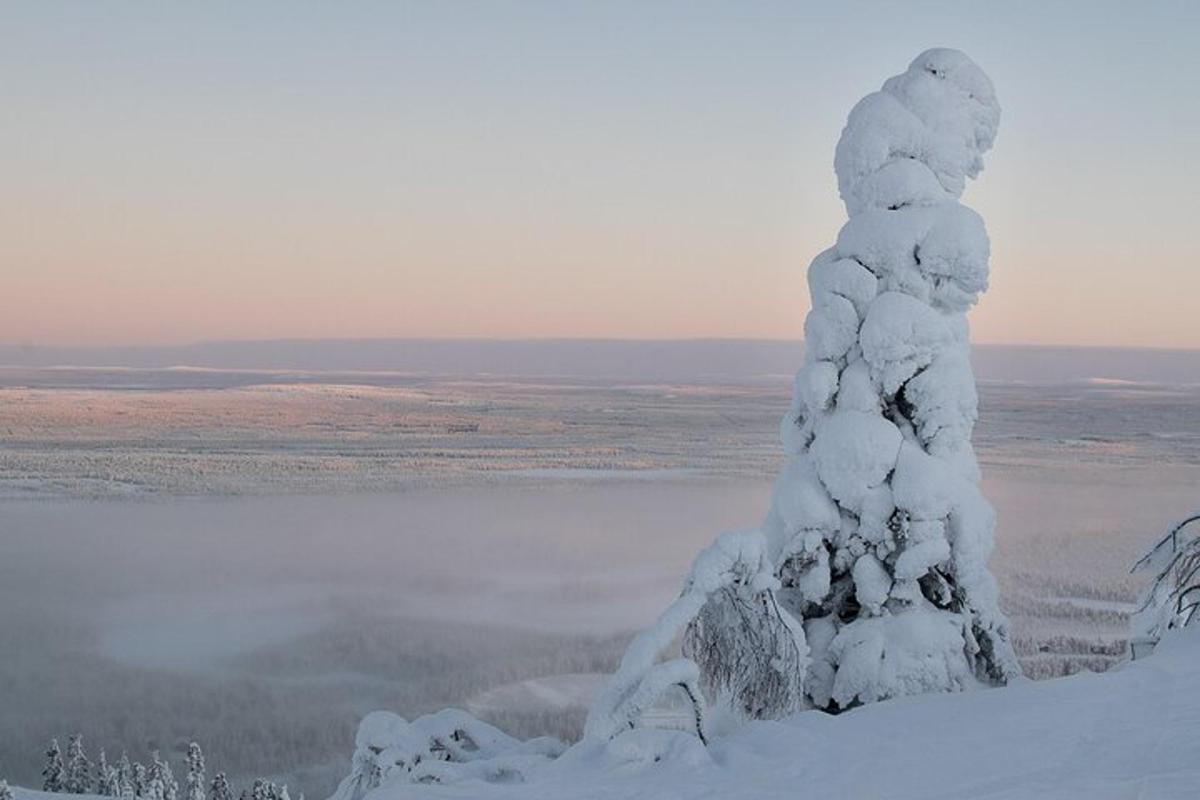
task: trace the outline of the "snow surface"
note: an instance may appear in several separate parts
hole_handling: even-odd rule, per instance
[[[1026,681],[990,690],[902,698],[861,707],[836,716],[808,710],[778,722],[751,722],[705,749],[692,735],[674,731],[643,729],[620,736],[611,743],[578,745],[558,760],[529,772],[525,785],[500,785],[471,780],[445,786],[388,783],[366,796],[371,800],[405,800],[412,798],[518,798],[525,800],[616,800],[623,798],[825,798],[909,800],[1028,800],[1033,797],[1060,800],[1192,800],[1200,795],[1200,704],[1200,627],[1172,632],[1151,656],[1104,674],[1083,674],[1041,682]]]

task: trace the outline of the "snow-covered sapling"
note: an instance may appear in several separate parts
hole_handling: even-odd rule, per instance
[[[94,785],[96,794],[108,797],[121,797],[121,780],[118,768],[108,763],[105,751],[101,749],[97,761]]]
[[[225,773],[219,772],[214,776],[209,789],[209,800],[233,800],[233,795]]]
[[[84,750],[82,735],[78,734],[70,737],[66,757],[66,772],[64,782],[64,790],[69,793],[80,794],[90,793],[92,787],[91,764]]]
[[[127,753],[123,752],[115,767],[119,787],[118,796],[123,798],[136,797],[136,792],[134,785],[134,770]]]
[[[138,761],[133,765],[131,782],[134,796],[140,798],[147,797],[149,793],[149,773],[145,766]]]
[[[172,768],[169,762],[163,761],[161,765],[161,771],[163,787],[163,800],[177,800],[179,793],[179,787]]]
[[[190,742],[186,758],[187,771],[184,800],[206,800],[207,792],[204,756],[198,743]]]
[[[43,792],[60,792],[64,790],[65,777],[65,767],[61,750],[57,738],[54,738],[46,752],[47,763],[42,772],[43,780]]]
[[[138,795],[147,797],[151,800],[175,800],[178,796],[178,786],[171,765],[161,758],[158,749],[152,752],[152,762],[147,772],[144,795]]]

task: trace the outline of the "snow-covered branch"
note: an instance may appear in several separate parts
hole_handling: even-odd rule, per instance
[[[681,689],[692,708],[695,734],[704,742],[706,701],[702,686],[715,698],[752,717],[777,716],[795,709],[794,701],[799,695],[808,652],[801,628],[778,606],[774,594],[779,585],[766,552],[766,539],[757,531],[725,533],[697,557],[681,595],[659,618],[655,624],[637,635],[627,650],[618,669],[588,714],[585,736],[604,741],[641,724],[643,716],[673,688]],[[684,634],[684,657],[661,662],[658,657]]]
[[[1154,576],[1144,593],[1138,608],[1131,618],[1134,657],[1139,656],[1141,647],[1151,647],[1168,630],[1185,627],[1193,621],[1200,606],[1200,523],[1200,511],[1175,523],[1162,538],[1136,562],[1131,572],[1154,571]]]
[[[351,772],[341,783],[331,800],[360,800],[366,793],[388,781],[411,783],[450,783],[469,778],[491,781],[519,780],[530,769],[560,755],[566,746],[550,737],[520,741],[460,710],[445,709],[410,722],[391,712],[377,711],[367,715],[359,725]]]

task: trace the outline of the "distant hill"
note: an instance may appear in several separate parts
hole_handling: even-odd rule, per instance
[[[294,370],[316,372],[372,371],[462,376],[479,375],[646,381],[723,382],[790,380],[802,358],[802,345],[799,341],[735,339],[652,340],[545,339],[527,340],[437,339],[377,339],[295,340],[203,342],[185,346],[80,348],[0,346],[0,365],[22,367],[74,366],[156,369],[181,366],[225,370]],[[972,356],[978,379],[988,381],[1043,383],[1066,383],[1097,380],[1174,384],[1200,384],[1200,350],[975,345]]]

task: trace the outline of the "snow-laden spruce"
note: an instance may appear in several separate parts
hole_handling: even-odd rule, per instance
[[[927,50],[852,110],[836,150],[835,169],[849,217],[834,247],[818,255],[808,271],[812,308],[805,323],[806,360],[796,377],[794,399],[780,432],[788,460],[777,481],[769,514],[758,532],[724,537],[698,558],[681,597],[651,630],[638,637],[588,719],[588,737],[609,737],[637,724],[638,716],[674,686],[689,692],[698,682],[722,708],[744,717],[779,717],[803,706],[833,711],[896,696],[1005,683],[1020,673],[986,562],[992,547],[994,513],[978,489],[980,475],[970,440],[978,409],[965,314],[987,287],[989,245],[982,218],[957,200],[994,141],[1000,113],[990,80],[970,59],[955,50]],[[655,663],[683,626],[683,660]],[[697,704],[697,731],[703,736],[703,697]]]
[[[986,559],[992,548],[994,513],[978,489],[980,475],[970,440],[978,409],[965,314],[987,287],[989,243],[981,217],[958,201],[967,179],[976,177],[995,138],[1000,112],[990,80],[971,60],[957,50],[927,50],[853,109],[836,149],[835,168],[849,218],[833,247],[817,256],[808,273],[813,308],[805,321],[806,361],[797,376],[793,403],[781,427],[788,462],[775,487],[772,507],[763,527],[781,584],[780,602],[803,626],[811,661],[803,686],[808,703],[830,711],[895,696],[1004,683],[1019,673]]]

